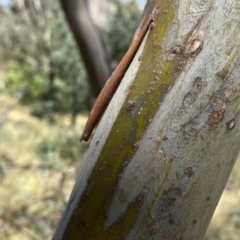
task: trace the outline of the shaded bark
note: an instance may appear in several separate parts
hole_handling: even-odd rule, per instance
[[[239,80],[240,70],[240,44],[235,40],[240,38],[240,8],[237,0],[225,1],[204,1],[200,0],[192,1],[184,0],[177,3],[166,0],[158,0],[159,11],[154,28],[141,46],[100,123],[93,138],[84,163],[64,214],[53,239],[195,239],[202,239],[205,233],[238,154],[240,143],[240,84]],[[150,0],[144,12],[149,14],[155,3]]]
[[[62,6],[71,29],[78,45],[84,63],[88,74],[91,88],[94,95],[97,96],[101,90],[109,76],[112,70],[109,55],[107,51],[106,46],[105,32],[101,23],[104,23],[104,20],[98,22],[98,26],[96,23],[99,15],[94,14],[105,14],[102,12],[94,11],[93,7],[96,9],[103,8],[105,2],[101,1],[97,4],[93,4],[91,1],[87,1],[73,0],[61,0]]]

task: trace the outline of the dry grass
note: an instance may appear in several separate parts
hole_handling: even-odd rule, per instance
[[[205,237],[205,240],[240,240],[240,171],[239,173],[240,165],[240,159],[239,155],[231,175],[229,179],[226,187],[223,193],[215,212]]]
[[[0,175],[1,187],[0,210],[0,239],[10,240],[33,239],[50,239],[58,222],[73,186],[80,165],[85,151],[88,145],[86,144],[79,144],[78,139],[80,131],[86,119],[82,117],[77,120],[77,125],[74,129],[70,127],[70,118],[66,117],[59,117],[59,121],[53,125],[30,116],[27,108],[19,105],[9,112],[5,121],[1,127],[0,142]],[[240,174],[238,170],[240,167],[240,161],[238,160],[233,171],[213,218],[206,235],[205,240],[238,240],[240,235]],[[11,101],[11,98],[0,97],[0,107]]]
[[[83,117],[79,118],[75,129],[70,126],[70,118],[66,117],[59,118],[59,122],[53,125],[30,116],[27,108],[22,106],[18,106],[8,113],[4,124],[0,126],[1,130],[0,139],[0,173],[1,187],[0,210],[0,239],[9,239],[13,240],[30,239],[50,239],[57,224],[70,194],[87,146],[86,144],[80,144],[78,140],[80,131],[85,121]],[[5,105],[12,100],[5,98],[3,103],[0,98],[0,105]]]

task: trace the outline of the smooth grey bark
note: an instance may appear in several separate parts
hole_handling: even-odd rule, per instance
[[[103,12],[104,6],[106,6],[106,1],[99,1],[97,5],[93,0],[88,2],[79,0],[61,0],[62,7],[64,11],[67,20],[69,24],[79,48],[84,63],[89,77],[90,86],[94,95],[97,96],[105,84],[106,81],[110,75],[112,70],[110,60],[109,54],[106,47],[106,36],[105,29],[103,25],[105,23],[104,19],[101,15],[105,16],[105,12]]]
[[[100,123],[93,138],[88,152],[64,214],[53,239],[63,239],[71,236],[104,239],[202,239],[206,231],[239,152],[240,138],[240,66],[240,44],[238,40],[240,36],[240,5],[238,0],[225,1],[221,0],[210,1],[200,0],[191,1],[184,0],[171,3],[167,1],[157,1],[161,7],[155,23],[155,27],[144,41]],[[153,3],[149,1],[149,9],[153,7]],[[118,229],[125,232],[119,234]],[[130,218],[131,213],[134,217]]]

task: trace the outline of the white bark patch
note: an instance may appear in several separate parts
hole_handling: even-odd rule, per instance
[[[210,12],[213,5],[214,0],[182,0],[184,1],[179,1],[178,14],[178,18],[176,18],[177,23],[178,21],[179,33],[179,37],[184,36],[189,33],[190,29],[197,25],[200,20],[206,16],[208,12]]]

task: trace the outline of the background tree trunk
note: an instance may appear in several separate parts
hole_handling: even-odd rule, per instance
[[[89,1],[73,0],[61,0],[61,3],[66,16],[68,22],[73,33],[81,53],[89,78],[90,85],[93,93],[96,97],[98,95],[112,71],[109,54],[106,47],[106,34],[105,30],[106,24],[106,1],[97,1],[93,0]]]
[[[159,0],[149,1],[144,13],[149,14],[157,1],[159,11],[154,28],[141,46],[103,117],[91,142],[89,150],[64,214],[53,239],[202,239],[224,188],[239,151],[240,137],[239,113],[240,99],[240,85],[239,78],[240,50],[239,46],[240,6],[237,0],[224,1],[220,0],[210,1],[197,0],[189,2],[188,0],[178,1]]]

